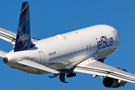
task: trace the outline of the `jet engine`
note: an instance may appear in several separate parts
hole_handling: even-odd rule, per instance
[[[125,85],[127,82],[125,81],[120,80],[108,77],[105,77],[103,81],[103,85],[106,87],[111,88],[117,88]],[[127,72],[125,69],[119,68],[117,69],[120,69]]]
[[[117,88],[125,85],[127,82],[125,81],[120,80],[107,77],[105,79],[104,77],[103,83],[105,87],[112,88]]]

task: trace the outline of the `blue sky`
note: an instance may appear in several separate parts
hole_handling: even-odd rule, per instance
[[[127,70],[127,71],[135,74],[135,57],[134,59],[135,53],[134,54],[135,46],[135,1],[133,0],[29,0],[30,8],[30,13],[31,27],[32,37],[41,39],[53,36],[57,34],[60,34],[83,28],[94,25],[101,24],[105,24],[105,23],[116,28],[120,36],[121,42],[119,49],[116,52],[106,58],[105,63],[115,67],[121,67]],[[77,73],[77,76],[72,78],[66,78],[66,80],[70,83],[66,84],[60,82],[58,77],[51,79],[47,76],[54,75],[52,74],[40,75],[28,74],[15,69],[13,69],[6,65],[2,63],[2,58],[0,58],[1,59],[0,66],[0,90],[54,90],[52,89],[59,90],[100,90],[109,90],[109,88],[105,88],[102,83],[102,80],[98,77],[94,79],[93,80],[92,75],[80,73]],[[0,27],[16,32],[17,30],[18,25],[21,6],[21,3],[25,1],[21,0],[1,0],[0,3]],[[9,43],[2,40],[0,40],[0,49],[8,52],[13,49],[13,46]],[[134,90],[135,88],[135,84],[131,83],[127,83],[124,87],[117,88],[116,90],[129,90],[127,89]]]

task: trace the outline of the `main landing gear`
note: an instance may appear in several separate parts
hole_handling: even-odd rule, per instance
[[[64,83],[69,83],[65,81],[65,73],[59,73],[61,74],[55,74],[52,76],[48,76],[51,78],[57,77],[59,75],[59,77],[60,81]],[[73,77],[76,76],[76,73],[71,72],[66,75],[69,79],[69,77]]]
[[[70,73],[66,75],[69,79],[69,77],[73,77],[76,76],[76,73],[70,72],[72,73]]]

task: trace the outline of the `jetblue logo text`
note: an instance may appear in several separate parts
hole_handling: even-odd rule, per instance
[[[112,46],[113,44],[113,38],[111,37],[112,38],[108,38],[105,36],[101,36],[100,40],[98,42],[97,40],[97,45],[98,49],[100,49]]]

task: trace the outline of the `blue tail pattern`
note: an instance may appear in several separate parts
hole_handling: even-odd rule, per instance
[[[23,2],[22,4],[21,13],[20,17],[19,22],[17,33],[15,45],[14,52],[19,51],[26,50],[34,46],[31,40],[30,24],[29,9],[29,5],[28,0],[27,2]]]

